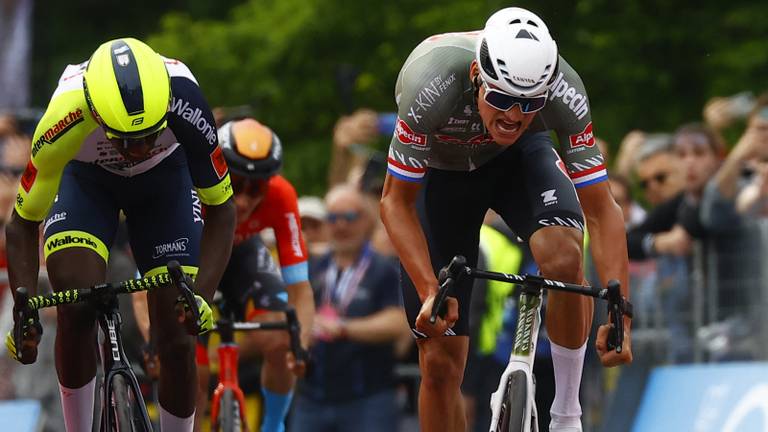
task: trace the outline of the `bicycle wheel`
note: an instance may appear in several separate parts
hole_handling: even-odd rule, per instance
[[[121,374],[117,374],[112,377],[111,384],[111,391],[109,403],[109,419],[107,427],[107,431],[128,432],[151,432],[152,430],[143,404],[143,400],[137,400],[142,396],[136,394],[127,378]]]
[[[118,432],[134,432],[132,413],[132,406],[131,399],[129,395],[129,387],[122,375],[118,374],[113,377],[111,385],[112,391],[110,404],[111,403],[110,409],[112,413],[112,419],[111,430]]]
[[[239,401],[235,398],[234,393],[228,389],[223,391],[220,404],[219,417],[217,422],[219,426],[219,430],[223,432],[240,432],[243,430],[240,418],[240,410]]]
[[[527,380],[524,372],[519,370],[514,372],[510,375],[501,409],[501,427],[497,430],[512,432],[520,432],[524,430],[525,423],[529,420],[526,416],[527,386]]]

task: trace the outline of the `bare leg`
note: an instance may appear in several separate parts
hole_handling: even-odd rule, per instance
[[[417,340],[419,351],[419,362],[422,376],[419,394],[419,411],[420,429],[424,432],[466,432],[466,420],[463,400],[460,389],[467,357],[469,338],[465,336],[450,336]]]

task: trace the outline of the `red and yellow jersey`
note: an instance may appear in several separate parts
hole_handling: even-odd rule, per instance
[[[247,220],[237,226],[235,233],[235,245],[258,233],[266,228],[272,228],[275,234],[282,274],[284,281],[287,285],[308,280],[307,262],[308,256],[306,245],[302,236],[296,191],[289,181],[277,174],[269,180],[266,194],[264,198]]]

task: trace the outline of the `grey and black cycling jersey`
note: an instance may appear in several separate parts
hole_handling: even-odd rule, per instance
[[[417,46],[407,59],[399,74],[396,85],[396,99],[398,106],[398,118],[388,154],[388,172],[399,179],[415,182],[421,181],[428,167],[458,171],[471,171],[483,165],[503,151],[505,147],[496,144],[486,130],[478,111],[473,84],[470,79],[470,66],[475,56],[475,45],[479,32],[441,34],[430,37]],[[603,157],[595,144],[589,102],[582,80],[570,65],[560,56],[557,74],[550,90],[547,104],[537,115],[530,127],[531,132],[553,130],[557,135],[567,172],[577,188],[607,180],[607,174]]]

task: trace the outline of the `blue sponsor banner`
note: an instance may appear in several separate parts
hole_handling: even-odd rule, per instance
[[[636,417],[632,432],[657,432],[662,431],[689,432],[768,432],[768,363],[727,363],[707,365],[662,367],[654,370],[651,375],[640,407]]]
[[[39,401],[34,400],[14,400],[10,401],[4,401],[0,402],[0,420],[2,425],[0,429],[4,431],[25,432],[35,432],[41,430],[40,425],[41,406]]]

